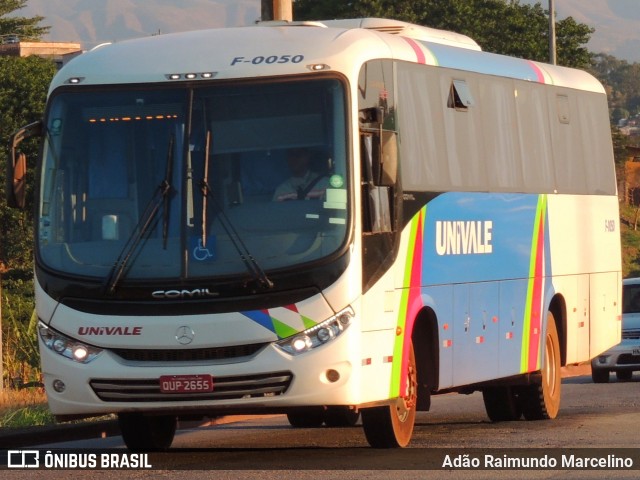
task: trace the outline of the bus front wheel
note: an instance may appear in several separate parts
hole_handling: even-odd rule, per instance
[[[552,419],[556,417],[559,411],[561,391],[561,368],[560,349],[558,335],[554,315],[548,311],[547,318],[547,331],[545,336],[544,355],[540,381],[524,388],[520,393],[524,418],[530,420]]]
[[[321,405],[316,407],[308,407],[297,409],[294,411],[287,413],[287,418],[291,426],[295,428],[315,428],[319,427],[323,424],[325,417],[325,409]]]
[[[362,424],[367,441],[373,448],[395,448],[407,446],[410,442],[414,426],[417,402],[417,373],[413,345],[410,346],[409,361],[407,366],[406,387],[401,396],[388,406],[367,408],[361,411]]]
[[[118,421],[123,439],[128,449],[134,451],[160,451],[168,449],[173,441],[177,425],[177,418],[174,416],[145,416],[139,413],[120,413],[118,416]]]

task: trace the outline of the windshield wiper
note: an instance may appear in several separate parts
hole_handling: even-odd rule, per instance
[[[163,222],[163,248],[166,248],[168,233],[170,203],[170,194],[172,190],[171,180],[173,169],[173,149],[175,138],[171,135],[168,148],[165,177],[155,191],[138,222],[121,251],[108,276],[105,284],[107,293],[111,295],[114,293],[117,286],[124,274],[126,268],[134,252],[151,227],[161,205],[164,205]]]
[[[211,199],[219,213],[220,223],[231,241],[247,269],[259,286],[268,289],[273,288],[274,284],[269,278],[266,273],[255,259],[231,222],[213,193],[208,182],[209,168],[209,154],[211,146],[211,132],[207,130],[206,140],[203,179],[200,185],[203,197],[202,239],[202,246],[206,247],[207,229],[207,198]]]
[[[170,199],[171,181],[173,173],[173,169],[174,157],[173,153],[175,140],[174,135],[171,135],[168,148],[165,177],[159,188],[163,199],[163,249],[167,249],[168,230],[169,222],[170,204],[169,206]]]

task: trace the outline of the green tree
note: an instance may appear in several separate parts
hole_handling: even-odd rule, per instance
[[[32,207],[22,210],[10,209],[3,200],[0,204],[0,277],[2,281],[2,295],[3,361],[5,372],[9,380],[18,377],[29,380],[37,379],[37,369],[38,357],[31,313],[34,307],[33,292],[33,222]],[[41,118],[44,107],[47,89],[55,70],[54,61],[32,56],[28,57],[0,57],[0,141],[4,148],[10,134],[18,128]],[[28,179],[28,206],[33,206],[33,174],[38,142],[25,142],[23,151],[28,154],[30,175]],[[0,197],[5,197],[5,169],[0,167]],[[2,154],[2,162],[7,158]]]
[[[612,110],[612,118],[618,120],[621,116],[622,112],[628,112],[621,118],[625,118],[631,114],[636,114],[640,113],[640,83],[638,80],[640,77],[640,63],[635,63],[629,64],[627,61],[618,59],[608,54],[601,53],[593,56],[592,72],[604,85],[607,91],[610,109]]]
[[[0,57],[0,139],[3,147],[7,144],[9,136],[20,127],[40,119],[44,108],[48,86],[55,72],[55,65],[53,61],[34,56],[28,57]],[[32,267],[32,217],[31,208],[21,211],[8,208],[3,201],[0,205],[0,272],[10,271],[20,277],[30,276]],[[37,143],[33,142],[22,150],[28,155],[30,173],[34,170],[37,147]],[[3,167],[0,171],[0,189],[3,199],[5,194],[5,171]],[[32,204],[33,178],[30,176],[28,183],[28,206]]]
[[[486,51],[541,61],[548,62],[548,12],[543,9],[540,3],[533,5],[521,5],[518,0],[356,0],[345,2],[338,0],[295,0],[294,5],[294,19],[299,20],[338,18],[381,17],[400,20],[431,27],[454,31],[470,36]],[[590,65],[590,54],[585,46],[594,30],[570,17],[557,22],[556,33],[558,64],[584,69]]]
[[[4,37],[10,35],[17,35],[24,40],[38,40],[49,31],[50,27],[46,26],[37,26],[45,18],[41,16],[29,17],[11,16],[6,16],[25,7],[28,2],[27,0],[0,0],[0,36]]]

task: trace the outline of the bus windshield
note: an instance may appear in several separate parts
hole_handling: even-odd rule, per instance
[[[348,225],[347,164],[344,85],[337,79],[325,78],[282,82],[251,82],[145,88],[135,87],[65,91],[52,97],[47,113],[40,186],[37,241],[38,260],[47,268],[70,274],[101,278],[114,286],[122,280],[212,277],[247,274],[268,285],[267,271],[293,267],[331,255],[344,244]]]

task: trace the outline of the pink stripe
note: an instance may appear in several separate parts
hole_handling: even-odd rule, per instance
[[[404,37],[401,37],[411,46],[415,53],[417,58],[417,62],[421,64],[425,64],[426,62],[426,58],[420,46],[412,39]]]
[[[538,244],[536,249],[535,270],[533,284],[532,307],[530,331],[530,346],[528,364],[529,371],[536,371],[538,360],[538,349],[540,338],[541,315],[540,308],[542,300],[543,268],[544,236],[544,216],[541,214],[538,229]]]
[[[419,310],[422,306],[422,300],[420,296],[420,292],[422,269],[423,245],[423,215],[421,212],[418,217],[418,222],[411,269],[410,285],[405,328],[405,332],[412,332],[414,322]],[[411,339],[411,335],[405,335],[402,353],[403,357],[400,380],[400,392],[405,392],[407,388],[407,376]]]
[[[536,64],[531,61],[528,61],[528,62],[534,71],[535,75],[536,74],[537,80],[539,83],[546,84],[544,75],[542,71]]]

